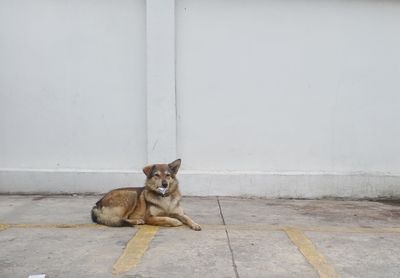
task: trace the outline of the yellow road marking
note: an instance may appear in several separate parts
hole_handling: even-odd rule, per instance
[[[312,227],[292,226],[298,229],[303,231],[316,232],[321,232],[344,233],[400,233],[400,227],[378,227],[374,228],[362,227],[338,227],[332,226]],[[286,231],[287,226],[274,225],[264,224],[228,224],[226,225],[229,229],[240,230],[246,230],[269,231]],[[210,225],[202,225],[203,229],[216,230],[224,230],[225,226],[218,224]]]
[[[344,233],[400,233],[400,227],[354,227],[325,226],[317,227],[312,227],[292,226],[299,230],[313,232],[321,232]],[[0,231],[9,228],[107,228],[109,227],[93,223],[79,224],[45,224],[25,223],[18,224],[4,223],[0,223]],[[287,226],[274,225],[266,224],[228,224],[226,225],[229,229],[244,230],[276,231],[286,231]],[[214,230],[224,230],[225,226],[221,224],[206,224],[201,226],[205,229]]]
[[[123,253],[116,262],[113,267],[113,274],[116,274],[126,272],[138,265],[141,259],[145,252],[148,248],[150,243],[155,235],[158,231],[160,227],[154,226],[149,226],[145,225],[140,227],[138,231],[132,239],[128,243]]]
[[[0,224],[0,231],[4,230],[9,228],[9,225],[5,224]]]
[[[292,226],[299,230],[313,232],[321,232],[344,233],[400,233],[400,227],[350,227],[328,226],[312,227]],[[25,223],[18,224],[4,223],[0,223],[0,231],[9,228],[107,228],[109,227],[93,223],[77,224],[45,224]],[[285,231],[287,226],[274,225],[266,224],[228,224],[226,225],[229,229],[244,230],[276,231]],[[205,229],[214,230],[224,230],[225,226],[221,224],[206,224],[201,226]]]
[[[400,227],[381,227],[377,228],[357,227],[310,227],[306,228],[298,228],[304,231],[317,232],[322,232],[341,233],[400,233]]]
[[[0,224],[0,229],[4,226],[7,228],[103,228],[106,226],[102,226],[97,224],[37,224],[31,223],[33,224]]]
[[[287,234],[291,240],[298,248],[303,255],[307,260],[314,268],[318,273],[321,278],[328,278],[341,277],[336,271],[333,266],[329,264],[324,255],[319,252],[311,241],[311,240],[307,238],[305,234],[301,230],[294,228],[284,228]]]

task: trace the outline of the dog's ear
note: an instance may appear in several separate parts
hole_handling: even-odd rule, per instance
[[[155,165],[147,165],[149,166],[145,166],[143,169],[144,174],[149,178],[150,178],[151,174],[152,174],[155,167]]]
[[[181,163],[181,159],[178,159],[174,161],[169,164],[168,165],[169,169],[170,168],[174,175],[176,175],[180,167]]]

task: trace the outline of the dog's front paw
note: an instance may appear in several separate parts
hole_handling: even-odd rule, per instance
[[[196,231],[200,231],[202,229],[200,225],[196,223],[194,223],[191,227],[192,229]]]
[[[141,225],[145,224],[144,220],[142,219],[136,219],[132,220],[133,224],[136,225]]]

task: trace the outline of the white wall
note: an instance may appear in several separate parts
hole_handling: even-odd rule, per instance
[[[177,53],[178,131],[179,153],[185,160],[186,169],[213,171],[248,171],[291,172],[352,173],[356,172],[400,174],[400,51],[400,2],[386,1],[223,1],[178,0],[177,5]]]
[[[146,162],[145,71],[145,2],[138,0],[87,0],[79,1],[57,0],[2,0],[0,4],[0,125],[1,129],[0,144],[0,168],[13,169],[71,169],[84,170],[93,169],[100,170],[104,169],[123,170],[141,167]]]
[[[180,176],[183,192],[188,195],[251,195],[271,197],[400,197],[400,112],[398,108],[400,103],[400,37],[396,35],[400,29],[400,3],[393,1],[358,1],[180,0],[88,0],[78,1],[56,0],[3,0],[0,6],[0,192],[102,192],[118,186],[141,186],[144,177],[140,170],[146,163],[166,162],[180,156],[183,160]]]

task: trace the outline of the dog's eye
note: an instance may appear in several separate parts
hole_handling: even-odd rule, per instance
[[[155,174],[154,176],[158,178],[160,178],[160,174]]]
[[[170,177],[172,176],[168,173],[167,175],[166,173],[166,177]]]

